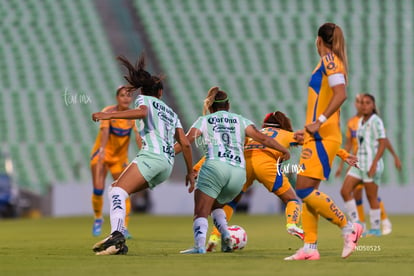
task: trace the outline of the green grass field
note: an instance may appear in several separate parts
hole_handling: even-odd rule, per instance
[[[321,261],[287,262],[283,258],[294,253],[302,244],[297,238],[287,235],[284,229],[284,218],[280,216],[251,216],[236,213],[231,223],[243,226],[248,234],[248,244],[245,249],[231,253],[214,252],[203,255],[180,255],[179,251],[193,246],[192,227],[192,218],[188,216],[175,217],[167,216],[133,215],[129,229],[133,236],[133,240],[128,240],[129,252],[127,256],[95,256],[91,249],[92,245],[100,239],[91,236],[91,225],[92,221],[91,217],[0,220],[0,275],[176,275],[342,275],[412,275],[414,271],[414,236],[412,231],[414,224],[412,216],[392,216],[393,230],[392,235],[375,238],[363,238],[360,242],[360,251],[356,251],[352,256],[345,260],[341,259],[342,241],[339,229],[322,219],[319,226],[320,231],[319,246]],[[109,233],[109,218],[105,219],[104,235]]]

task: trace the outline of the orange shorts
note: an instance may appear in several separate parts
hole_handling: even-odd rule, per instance
[[[302,151],[299,163],[302,169],[298,174],[304,176],[324,180],[328,179],[330,174],[332,163],[340,147],[340,143],[331,141],[317,140],[312,140],[305,143],[302,147]]]
[[[246,182],[243,187],[242,191],[246,192],[248,188],[252,185],[254,180],[256,180],[263,184],[269,191],[279,196],[284,193],[291,188],[291,184],[286,176],[278,170],[276,161],[274,158],[274,156],[265,152],[251,152],[245,152],[246,166]]]
[[[104,166],[109,169],[112,175],[121,173],[128,165],[128,158],[126,157],[121,158],[115,157],[110,158],[106,157],[105,156],[104,162]],[[98,154],[92,154],[90,162],[90,166],[96,165],[98,162]]]

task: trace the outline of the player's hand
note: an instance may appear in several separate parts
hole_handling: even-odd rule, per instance
[[[394,159],[395,167],[398,169],[396,170],[400,170],[402,169],[402,165],[401,161],[398,157],[397,155]]]
[[[196,170],[194,170],[193,169],[194,179],[197,179],[198,177],[198,173],[200,173]]]
[[[367,175],[368,175],[369,178],[371,178],[375,175],[377,168],[377,162],[374,161],[371,166],[369,170]]]
[[[353,167],[359,168],[357,162],[358,164],[358,160],[357,156],[350,154],[344,161],[350,166],[355,166]]]
[[[306,131],[312,135],[319,131],[320,127],[323,124],[318,120],[315,121],[309,124],[305,125],[305,127]]]
[[[111,119],[111,114],[107,112],[97,112],[92,114],[92,120],[96,122],[100,120],[107,120]]]
[[[282,161],[286,161],[290,159],[290,152],[289,151],[285,151],[287,152],[283,153],[281,160]]]
[[[186,175],[186,186],[190,186],[188,188],[188,192],[190,193],[194,191],[195,187],[195,174],[192,172]]]
[[[294,136],[293,137],[299,144],[303,144],[304,140],[304,136],[305,132],[304,130],[296,130],[298,131],[294,132]]]

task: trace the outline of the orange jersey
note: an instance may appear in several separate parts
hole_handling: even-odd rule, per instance
[[[286,148],[288,148],[291,146],[295,146],[299,144],[294,138],[294,133],[289,131],[284,130],[271,127],[267,127],[269,128],[264,128],[260,131],[264,134],[275,140],[280,144]],[[284,154],[274,149],[267,147],[251,138],[249,138],[246,143],[244,148],[245,156],[246,158],[253,153],[255,154],[259,153],[263,153],[273,156],[275,160],[276,160]]]
[[[351,152],[355,155],[358,149],[358,144],[357,137],[356,133],[358,128],[358,124],[360,117],[356,116],[355,116],[348,120],[347,126],[346,137],[346,138],[350,140],[352,145]]]
[[[318,118],[326,109],[333,96],[333,89],[329,86],[328,77],[332,75],[340,73],[346,76],[346,72],[342,61],[332,53],[323,56],[313,72],[309,83],[308,90],[307,110],[306,117],[306,124],[316,121]],[[327,121],[323,123],[318,132],[312,136],[306,132],[305,137],[305,143],[310,140],[317,139],[329,140],[335,142],[342,143],[342,137],[340,127],[340,111],[338,110],[329,117]]]
[[[113,119],[109,120],[100,120],[100,130],[104,128],[109,128],[109,134],[108,141],[105,147],[105,162],[110,162],[113,160],[123,160],[128,159],[128,149],[132,130],[136,128],[134,120],[120,119]],[[101,131],[99,131],[92,149],[90,159],[92,160],[98,153],[101,146]],[[115,106],[108,106],[103,109],[102,112],[109,112],[115,110]]]

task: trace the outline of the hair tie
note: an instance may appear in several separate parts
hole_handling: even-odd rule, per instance
[[[214,103],[219,103],[223,102],[228,101],[228,97],[224,98],[226,99],[218,100],[214,100]]]

